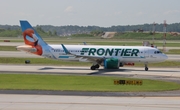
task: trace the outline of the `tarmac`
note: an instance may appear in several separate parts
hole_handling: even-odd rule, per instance
[[[180,108],[180,90],[171,91],[151,92],[93,92],[71,91],[43,91],[39,90],[35,91],[27,90],[0,90],[0,110],[60,110],[104,110],[119,110],[123,109],[128,110],[137,110],[141,109],[146,110],[179,110]],[[118,70],[105,70],[102,68],[93,71],[88,68],[90,67],[76,67],[56,66],[52,66],[34,65],[30,64],[26,65],[10,65],[0,64],[0,74],[41,74],[64,75],[81,75],[114,76],[132,78],[136,78],[157,80],[170,81],[180,83],[180,68],[150,68],[149,66],[149,71],[144,71],[144,68],[137,67],[123,67]],[[0,51],[0,57],[7,57],[42,58],[38,56],[29,54],[24,52],[8,51]],[[180,55],[168,55],[169,60],[180,61]],[[18,46],[18,43],[11,43],[11,46]],[[9,46],[8,42],[0,45],[5,45]],[[172,49],[179,49],[179,47],[175,48]]]
[[[179,110],[180,108],[180,97],[109,97],[89,96],[73,96],[59,95],[61,96],[53,95],[26,95],[20,94],[22,95],[16,94],[0,94],[0,110]]]

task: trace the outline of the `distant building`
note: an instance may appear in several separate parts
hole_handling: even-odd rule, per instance
[[[105,38],[110,38],[114,37],[114,35],[118,32],[106,32],[100,37]]]

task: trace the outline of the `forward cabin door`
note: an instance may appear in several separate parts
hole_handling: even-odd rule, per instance
[[[144,51],[144,55],[145,59],[149,59],[149,49],[146,49],[145,47]]]

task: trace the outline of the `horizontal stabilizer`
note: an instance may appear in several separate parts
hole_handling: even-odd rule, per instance
[[[32,52],[37,52],[37,49],[32,47],[33,46],[28,45],[25,45],[21,46],[17,46],[16,49],[21,51]]]

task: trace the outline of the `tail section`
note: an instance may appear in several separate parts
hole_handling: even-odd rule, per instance
[[[40,36],[29,23],[28,21],[20,21],[20,23],[23,34],[24,41],[26,45],[28,45],[27,52],[28,51],[34,54],[41,55],[42,55],[43,51],[42,47],[46,45],[47,45],[47,43],[43,41],[43,40]],[[27,46],[24,46],[23,49],[21,48],[23,47],[19,47],[19,49],[17,46],[17,49],[21,50],[27,50],[26,49]],[[30,48],[31,45],[31,50]],[[34,51],[29,51],[32,50]]]
[[[29,23],[28,21],[20,21],[21,28],[22,30],[25,43],[25,44],[30,45],[38,45],[36,44],[43,45],[47,45],[46,42],[44,42],[42,38],[40,36],[35,30]]]

